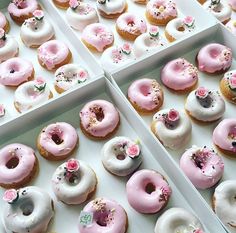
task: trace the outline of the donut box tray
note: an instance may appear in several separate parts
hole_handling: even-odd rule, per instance
[[[170,108],[174,108],[180,111],[184,111],[184,106],[187,94],[179,94],[169,90],[161,84],[160,75],[160,70],[167,62],[177,58],[182,57],[191,63],[196,65],[195,59],[198,52],[203,46],[209,43],[216,42],[223,44],[232,49],[233,53],[233,61],[230,70],[236,69],[236,45],[234,36],[220,23],[196,35],[181,42],[177,45],[160,52],[159,54],[152,55],[151,57],[144,59],[136,64],[125,68],[115,73],[110,77],[113,83],[120,91],[124,97],[127,96],[128,87],[135,80],[143,78],[152,78],[157,80],[163,88],[164,94],[164,103],[161,109]],[[226,105],[226,110],[222,118],[214,123],[202,124],[192,120],[192,134],[190,142],[185,146],[178,150],[165,149],[167,156],[175,162],[178,167],[180,159],[185,150],[189,148],[193,145],[196,145],[201,147],[206,146],[210,148],[216,149],[212,140],[212,134],[214,129],[222,119],[229,118],[235,118],[236,106],[230,103],[224,98]],[[231,157],[225,156],[220,152],[219,153],[224,161],[225,167],[223,177],[218,184],[212,188],[204,190],[198,190],[199,192],[209,205],[209,209],[211,209],[212,201],[212,197],[215,187],[222,181],[230,179],[235,179],[236,160]],[[199,77],[198,86],[203,86],[211,90],[219,90],[219,82],[224,75],[207,75],[199,71]],[[150,129],[153,115],[139,115],[146,127],[149,131],[152,139],[150,143],[156,144],[157,146],[161,145]],[[232,227],[228,226],[228,230],[231,232],[236,232]],[[160,161],[159,154],[154,154],[159,162]],[[127,104],[131,105],[127,98],[126,100]]]
[[[67,232],[74,233],[78,232],[77,227],[79,214],[85,204],[72,206],[57,202],[51,187],[51,178],[57,166],[62,163],[49,161],[40,156],[36,148],[36,138],[43,127],[51,123],[64,121],[73,125],[77,130],[80,142],[76,151],[72,156],[88,163],[95,170],[98,180],[97,191],[93,197],[107,197],[116,201],[122,205],[127,212],[129,221],[128,233],[134,233],[153,232],[156,220],[160,214],[147,215],[139,214],[130,207],[127,201],[125,186],[129,177],[120,177],[112,175],[103,168],[100,152],[105,141],[93,141],[84,136],[79,126],[79,113],[84,104],[91,100],[100,99],[104,99],[113,103],[119,111],[120,115],[120,126],[115,136],[126,136],[131,138],[140,140],[143,161],[140,168],[154,169],[162,173],[167,179],[172,189],[173,193],[169,202],[165,209],[176,206],[185,208],[194,213],[201,221],[205,227],[207,232],[216,232],[223,233],[225,230],[202,200],[201,196],[193,189],[188,181],[179,171],[178,167],[170,161],[163,148],[158,145],[153,147],[149,142],[152,138],[142,122],[131,108],[126,102],[119,91],[115,89],[111,83],[105,77],[94,81],[85,86],[80,90],[78,89],[73,92],[68,93],[63,99],[55,99],[54,103],[48,103],[35,110],[28,113],[23,119],[19,118],[15,119],[5,132],[0,131],[0,148],[7,144],[16,142],[25,144],[35,149],[37,157],[39,161],[39,171],[35,179],[28,185],[35,185],[41,187],[49,193],[55,202],[55,215],[49,226],[48,232],[59,233],[63,233]],[[0,224],[0,232],[5,232],[2,221]],[[4,204],[1,197],[0,202],[1,211],[3,210]],[[4,190],[0,187],[0,195],[3,195]],[[187,201],[186,197],[192,199]]]

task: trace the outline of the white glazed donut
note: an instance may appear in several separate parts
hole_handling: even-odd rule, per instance
[[[76,8],[72,5],[68,8],[66,13],[66,17],[71,27],[77,30],[82,31],[86,26],[90,24],[99,22],[99,20],[97,12],[94,7],[87,3],[79,2],[79,4]]]
[[[219,184],[216,188],[213,197],[213,208],[216,214],[224,224],[228,227],[232,227],[236,228],[236,204],[235,200],[236,192],[236,180],[228,180]]]
[[[7,232],[32,233],[38,233],[38,232],[42,233],[47,231],[48,225],[54,214],[54,207],[53,202],[49,194],[42,189],[32,186],[27,186],[29,187],[22,188],[18,190],[11,189],[6,191],[3,198],[8,203],[4,206],[3,213],[3,221]]]
[[[71,159],[59,166],[54,173],[52,179],[52,187],[57,199],[67,204],[80,204],[84,202],[89,198],[90,194],[96,190],[97,180],[95,172],[84,162],[75,159]]]
[[[212,90],[211,91],[203,87],[199,87],[198,89],[191,92],[188,96],[185,104],[185,108],[189,115],[196,119],[200,121],[207,122],[215,121],[216,120],[222,117],[225,111],[225,103],[218,91]]]
[[[16,89],[14,97],[14,104],[16,108],[20,113],[28,110],[43,103],[49,99],[52,98],[52,94],[46,82],[41,78],[37,78],[36,80],[30,81],[22,84]]]
[[[200,221],[193,214],[182,208],[170,208],[161,215],[157,220],[154,232],[157,233],[204,233],[204,229]]]
[[[128,138],[126,137],[115,137],[109,141],[103,146],[102,153],[102,162],[105,168],[110,172],[118,176],[126,176],[130,174],[136,170],[140,165],[142,162],[142,156],[141,154],[139,145]]]
[[[165,146],[171,149],[178,149],[182,147],[183,145],[187,144],[190,139],[192,128],[191,122],[190,121],[186,115],[186,114],[182,112],[178,112],[177,110],[173,109],[165,109],[158,112],[153,116],[153,120],[151,125],[151,129],[152,131],[156,136],[163,144]]]
[[[43,11],[39,10],[37,10],[33,12],[34,17],[28,19],[22,24],[21,29],[20,35],[22,40],[27,47],[37,47],[41,45],[45,42],[53,38],[54,34],[54,30],[52,25],[51,24],[51,23],[44,19],[44,15]]]

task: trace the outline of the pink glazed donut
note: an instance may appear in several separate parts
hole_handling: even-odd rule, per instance
[[[228,118],[230,119],[225,119],[220,122],[214,130],[213,133],[213,141],[214,143],[223,153],[227,155],[236,156],[236,118]]]
[[[7,33],[9,30],[9,26],[10,28],[9,23],[4,14],[0,11],[0,28],[5,29],[3,30]]]
[[[13,143],[15,144],[10,144],[4,147],[0,150],[0,186],[1,186],[5,188],[17,188],[21,187],[30,182],[30,181],[36,173],[38,165],[34,150],[31,148],[25,145],[17,143]]]
[[[223,73],[227,71],[230,67],[232,62],[232,50],[224,45],[217,43],[212,43],[203,47],[199,52],[197,56],[197,61],[199,70],[208,73],[213,73],[211,74],[218,73]]]
[[[186,151],[182,156],[180,160],[180,167],[196,188],[202,189],[206,189],[209,188],[213,186],[220,180],[223,175],[224,169],[224,163],[222,159],[214,150],[206,148],[206,147],[201,148],[196,146],[192,146],[190,149],[186,150]]]
[[[115,133],[119,126],[120,120],[119,114],[113,104],[105,100],[95,100],[88,103],[84,106],[80,112],[80,125],[83,132],[86,136],[92,139],[106,139],[110,137]]]
[[[33,66],[31,62],[26,60],[22,58],[14,57],[16,58],[11,58],[4,62],[0,64],[0,84],[7,86],[18,86],[22,83],[33,79],[34,77],[34,70]]]
[[[183,58],[178,58],[167,63],[164,67],[161,72],[161,79],[164,85],[169,88],[177,92],[188,91],[192,90],[197,84],[198,80],[198,72],[196,67]]]
[[[137,211],[141,213],[154,213],[158,212],[166,206],[168,202],[171,195],[172,191],[168,183],[164,177],[159,173],[153,170],[142,169],[134,173],[128,181],[126,187],[127,196],[129,204]]]

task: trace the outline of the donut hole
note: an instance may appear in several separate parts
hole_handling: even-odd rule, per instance
[[[32,201],[29,201],[25,202],[25,203],[21,205],[20,210],[21,208],[22,213],[24,216],[28,216],[32,214],[34,209],[34,205]]]
[[[150,87],[146,85],[142,85],[140,88],[140,92],[141,92],[143,96],[147,96],[150,95]]]
[[[132,20],[129,20],[127,23],[128,26],[133,27],[135,24],[136,23]]]
[[[126,156],[124,153],[119,153],[121,154],[116,155],[116,158],[119,160],[125,160]]]
[[[104,113],[102,108],[100,107],[95,107],[93,110],[94,113],[97,120],[97,121],[101,122],[104,118]]]
[[[16,73],[14,72],[19,72],[19,68],[18,64],[12,64],[9,68],[9,72],[12,74]]]
[[[17,167],[19,163],[19,158],[17,156],[13,156],[15,157],[10,158],[6,164],[6,167],[9,169],[13,169]]]
[[[219,51],[215,49],[211,49],[209,53],[209,54],[212,58],[216,58],[220,53]]]
[[[185,31],[185,28],[182,26],[181,26],[177,28],[178,31],[183,32]]]
[[[58,53],[58,46],[56,45],[51,45],[50,47],[49,45],[48,51],[49,53],[54,55]]]
[[[77,174],[71,174],[69,178],[68,177],[68,182],[71,186],[72,185],[78,184],[79,180],[79,178]]]
[[[99,216],[98,214],[96,222],[99,226],[106,227],[108,222],[108,218],[109,214],[108,215],[107,211],[106,211],[102,213],[99,213]]]
[[[155,185],[152,183],[148,183],[145,187],[145,192],[149,194],[153,193],[156,189]]]
[[[63,143],[63,139],[61,139],[61,137],[57,134],[52,134],[51,138],[55,143],[55,144],[59,145]]]

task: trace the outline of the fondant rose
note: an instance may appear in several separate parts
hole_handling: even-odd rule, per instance
[[[195,93],[197,97],[203,99],[207,97],[209,92],[208,89],[207,89],[203,87],[199,87],[196,91]]]
[[[236,76],[231,76],[229,80],[229,85],[231,89],[236,89]]]
[[[80,71],[78,74],[81,80],[82,78],[83,80],[87,78],[87,72],[85,71]]]
[[[71,160],[68,160],[66,164],[66,168],[68,172],[75,172],[79,170],[79,164],[78,160],[74,159],[69,159]]]
[[[183,23],[188,27],[193,27],[195,19],[191,16],[187,16],[183,19]]]
[[[70,7],[74,10],[79,6],[79,4],[78,0],[70,0],[69,3]]]
[[[175,122],[179,120],[179,112],[178,111],[174,109],[170,109],[169,113],[167,115],[167,120],[170,122]]]
[[[18,198],[18,194],[17,190],[13,189],[8,189],[10,190],[6,190],[3,196],[3,200],[9,203],[10,204],[14,203]]]
[[[101,4],[105,4],[106,2],[106,0],[98,0],[98,3]]]
[[[44,18],[44,12],[41,10],[36,10],[33,12],[33,17],[34,15],[35,19],[40,21],[41,20]]]
[[[37,79],[35,81],[35,85],[34,86],[36,90],[36,91],[41,92],[43,92],[44,91],[46,87],[46,83],[44,79],[41,77],[37,77]]]
[[[0,117],[3,117],[5,114],[5,109],[3,104],[0,104]]]
[[[0,29],[0,39],[2,40],[3,39],[4,41],[5,37],[5,30],[1,28]]]
[[[154,37],[158,37],[159,35],[159,28],[156,26],[152,26],[149,28],[149,32],[150,36]]]
[[[123,53],[127,55],[129,55],[131,52],[131,45],[129,43],[125,43],[122,47],[123,48],[121,48]]]
[[[140,153],[140,149],[139,145],[135,144],[130,144],[132,145],[128,145],[126,148],[126,153],[129,157],[133,158],[137,157]]]

